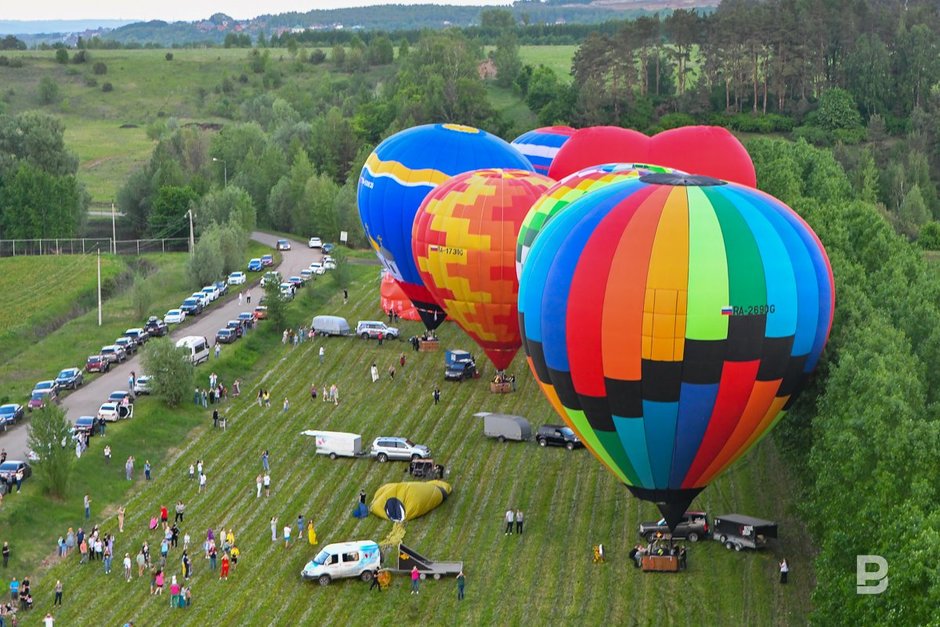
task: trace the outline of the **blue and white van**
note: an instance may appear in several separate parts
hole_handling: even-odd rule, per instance
[[[326,545],[304,568],[301,573],[301,577],[305,580],[316,580],[321,585],[325,586],[330,584],[333,579],[358,577],[364,581],[370,581],[381,564],[381,554],[378,544],[373,541],[352,541]]]

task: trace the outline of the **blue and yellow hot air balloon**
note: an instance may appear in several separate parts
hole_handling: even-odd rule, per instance
[[[418,209],[428,192],[457,174],[484,168],[512,168],[533,171],[532,165],[521,153],[499,137],[472,127],[450,124],[434,124],[415,127],[400,132],[383,141],[368,158],[361,172],[358,187],[358,202],[360,217],[368,239],[381,261],[413,302],[427,327],[433,329],[443,322],[445,315],[423,284],[412,254],[412,226]]]
[[[760,439],[786,411],[817,364],[828,337],[834,309],[834,285],[829,261],[818,238],[801,218],[778,200],[751,188],[706,177],[676,174],[650,174],[588,193],[555,215],[535,240],[523,268],[519,293],[523,344],[538,376],[551,384],[565,420],[583,437],[586,445],[637,497],[656,502],[672,528],[689,504],[704,487]]]

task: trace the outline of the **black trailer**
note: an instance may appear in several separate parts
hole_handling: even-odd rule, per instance
[[[769,538],[777,538],[777,523],[744,515],[733,514],[719,516],[714,518],[712,536],[716,540],[720,542],[728,549],[739,551],[744,548],[759,549],[765,547]]]
[[[455,576],[463,570],[463,562],[445,562],[435,561],[425,557],[403,544],[399,544],[398,551],[397,567],[390,569],[394,572],[405,573],[411,572],[412,568],[416,566],[420,574],[420,578],[425,579],[428,575],[438,580],[443,576]]]

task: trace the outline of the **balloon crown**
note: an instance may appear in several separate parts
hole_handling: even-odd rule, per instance
[[[650,173],[640,177],[640,181],[651,184],[678,186],[696,186],[700,187],[709,186],[725,185],[727,182],[719,179],[707,176],[681,173]]]

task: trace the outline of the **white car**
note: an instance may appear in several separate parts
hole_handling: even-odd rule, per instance
[[[166,314],[163,319],[164,323],[168,325],[173,324],[177,324],[181,323],[185,320],[186,314],[185,312],[179,309],[170,309]]]
[[[322,242],[321,238],[317,237],[311,237],[308,242],[308,247],[313,248],[322,248]]]
[[[213,302],[219,298],[221,294],[217,286],[211,285],[213,286],[206,286],[201,290],[208,298],[210,302]]]
[[[309,268],[312,273],[316,275],[322,275],[325,273],[325,269],[323,263],[314,261],[310,264]]]
[[[208,307],[211,302],[210,298],[205,292],[200,291],[201,292],[196,292],[191,295],[191,297],[196,299],[200,302],[204,309]]]
[[[129,404],[125,406],[120,403],[106,402],[100,406],[97,417],[107,422],[115,422],[122,419],[131,418],[133,415],[133,405]]]
[[[331,258],[325,258],[323,264],[324,269],[327,270],[332,270],[336,269],[336,265],[335,261]]]
[[[283,299],[292,300],[294,297],[296,289],[292,283],[285,282],[280,283],[279,288],[280,293]]]
[[[150,394],[151,391],[150,386],[150,377],[146,375],[141,375],[136,378],[133,389],[133,393],[137,396],[145,394]]]
[[[238,271],[230,274],[226,282],[230,285],[238,285],[245,284],[247,280],[245,273],[240,271]]]

